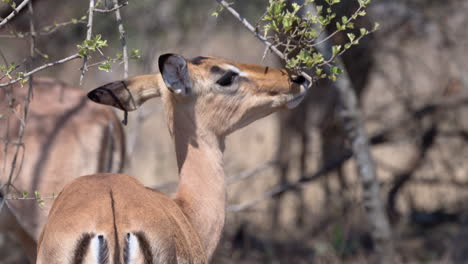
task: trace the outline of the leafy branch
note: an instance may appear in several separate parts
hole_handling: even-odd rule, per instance
[[[306,69],[312,69],[315,74],[314,80],[327,77],[332,80],[336,80],[338,76],[342,71],[336,64],[336,59],[348,50],[354,45],[358,45],[360,40],[364,37],[378,29],[378,23],[372,29],[360,28],[359,31],[360,35],[358,37],[350,31],[355,29],[354,22],[358,17],[367,15],[365,10],[370,2],[370,0],[358,0],[359,6],[350,17],[344,16],[338,18],[332,8],[342,0],[325,0],[326,6],[314,5],[312,9],[308,7],[316,1],[308,0],[302,4],[292,3],[291,9],[287,8],[286,0],[270,0],[266,12],[260,19],[258,24],[262,23],[264,27],[256,28],[272,45],[280,49],[286,58],[286,67],[298,73]],[[317,46],[329,40],[340,32],[344,32],[348,38],[347,44],[339,45],[332,46],[332,56],[325,58],[323,53],[317,51]],[[330,33],[326,36],[322,36],[327,33],[325,28],[333,22],[336,26],[336,30]],[[325,66],[328,70],[324,71]]]

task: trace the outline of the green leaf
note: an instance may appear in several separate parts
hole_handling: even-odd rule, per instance
[[[107,61],[103,62],[98,66],[98,69],[103,71],[110,72],[111,70],[111,66],[109,62]]]
[[[295,59],[291,59],[287,61],[286,67],[290,69],[296,67],[298,65],[299,61],[297,58],[293,58]]]
[[[345,16],[342,16],[341,20],[343,24],[346,24],[348,20],[349,19]]]
[[[373,31],[379,30],[377,29],[381,26],[380,25],[379,23],[375,23],[373,29]]]
[[[336,45],[332,46],[332,52],[333,56],[337,55],[341,50],[342,46],[340,45]]]
[[[349,39],[351,42],[355,40],[355,35],[352,33],[347,33],[347,35]]]
[[[363,36],[367,34],[368,34],[368,30],[365,28],[360,28],[360,32],[361,36]]]
[[[323,8],[323,6],[317,5],[316,8],[318,14],[322,12]]]
[[[331,68],[331,72],[336,75],[337,75],[342,73],[342,69],[336,66],[332,66]]]
[[[320,63],[324,61],[323,55],[321,53],[315,52],[314,52],[312,56],[314,61],[316,64]]]
[[[293,11],[294,13],[298,11],[300,11],[298,10],[302,7],[300,5],[294,2],[293,4],[292,2]]]
[[[315,71],[318,76],[320,76],[322,74],[323,70],[322,68],[316,68],[316,71]]]
[[[141,59],[141,55],[139,49],[132,49],[130,53],[130,57],[131,59],[135,59],[136,60]]]

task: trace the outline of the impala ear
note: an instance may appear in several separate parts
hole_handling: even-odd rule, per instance
[[[167,88],[174,93],[179,94],[184,96],[189,94],[191,90],[191,83],[186,60],[181,56],[173,54],[164,54],[159,57],[158,63],[161,74]]]
[[[159,73],[154,75],[144,75],[138,76],[124,80],[109,83],[95,89],[88,93],[88,98],[97,103],[113,106],[124,111],[132,111],[138,109],[143,103],[149,99],[160,96],[160,88],[162,84],[161,76]]]

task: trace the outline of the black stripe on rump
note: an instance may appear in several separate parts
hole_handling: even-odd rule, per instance
[[[76,246],[74,251],[74,255],[72,259],[72,263],[75,264],[82,264],[87,253],[91,240],[95,235],[94,233],[83,233],[79,239]]]
[[[103,235],[99,235],[98,237],[99,243],[98,263],[99,264],[107,264],[109,259],[109,253],[107,241],[105,239]]]
[[[146,236],[143,232],[134,232],[136,233],[132,233],[137,237],[138,243],[144,258],[144,263],[147,264],[152,264],[153,262],[153,256],[149,242]]]

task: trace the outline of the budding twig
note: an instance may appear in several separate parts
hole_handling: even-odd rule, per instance
[[[45,64],[30,71],[15,79],[5,83],[1,83],[0,86],[1,87],[9,86],[10,85],[18,82],[22,80],[27,77],[31,76],[33,74],[43,70],[50,67],[70,61],[75,59],[80,58],[79,54],[77,53],[68,57],[49,63]]]

